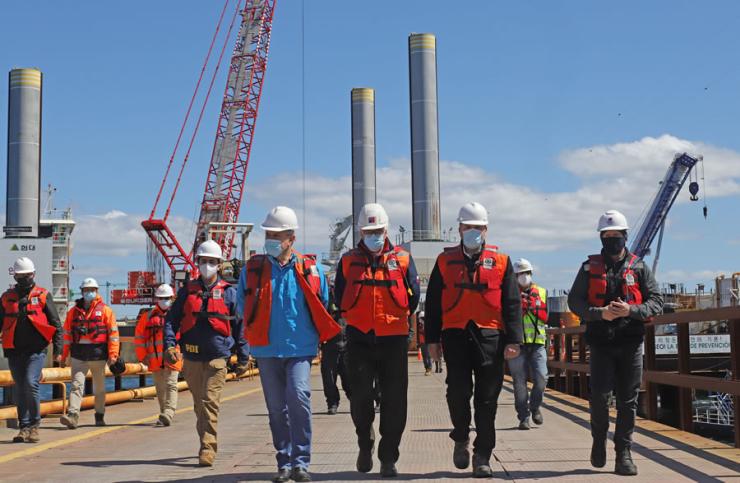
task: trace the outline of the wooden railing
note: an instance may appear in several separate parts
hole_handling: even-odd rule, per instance
[[[649,419],[658,420],[658,386],[663,385],[677,387],[679,396],[679,428],[690,432],[693,428],[692,390],[704,390],[731,394],[733,398],[735,447],[740,448],[740,346],[740,306],[716,309],[671,313],[659,316],[646,325],[643,379],[643,386],[646,391],[646,414]],[[589,374],[588,351],[583,336],[585,332],[585,326],[564,328],[552,328],[547,330],[552,339],[553,355],[547,363],[554,376],[554,384],[556,390],[587,399],[589,395],[588,374]],[[731,351],[729,355],[732,378],[728,380],[710,376],[704,376],[691,373],[691,361],[689,323],[706,321],[728,321]],[[655,331],[656,326],[676,324],[677,330],[677,371],[664,371],[656,369]],[[576,375],[579,381],[576,386]]]

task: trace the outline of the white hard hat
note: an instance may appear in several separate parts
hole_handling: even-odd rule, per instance
[[[264,231],[273,232],[278,232],[298,229],[298,220],[295,212],[290,208],[283,206],[278,206],[269,211],[261,227]]]
[[[94,278],[88,277],[89,278],[85,278],[80,286],[80,289],[91,288],[93,288],[98,289],[99,287],[98,283]]]
[[[13,269],[14,274],[20,274],[35,273],[35,266],[32,260],[26,257],[20,257],[14,262]]]
[[[488,213],[485,207],[479,203],[475,202],[468,202],[460,208],[457,221],[462,224],[484,226],[488,224]]]
[[[173,290],[171,286],[167,284],[162,284],[156,288],[154,296],[155,295],[156,298],[169,298],[173,296],[174,294]]]
[[[533,268],[530,262],[527,259],[521,258],[514,262],[514,271],[516,274],[524,272],[532,272]]]
[[[620,212],[616,210],[607,210],[599,219],[597,231],[602,232],[612,230],[621,231],[629,229],[626,217]]]
[[[219,244],[213,240],[207,240],[199,245],[196,252],[196,260],[201,257],[208,257],[223,260],[222,250]]]
[[[359,220],[356,222],[361,230],[373,230],[383,228],[387,228],[389,223],[389,218],[384,208],[379,203],[368,203],[363,206],[359,214]]]

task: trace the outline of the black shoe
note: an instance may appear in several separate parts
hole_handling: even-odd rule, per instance
[[[373,467],[373,448],[365,450],[360,448],[356,463],[356,468],[358,472],[367,473],[371,471]]]
[[[532,421],[537,425],[542,425],[543,423],[543,416],[540,410],[539,409],[533,412],[532,413]]]
[[[518,428],[520,430],[528,430],[530,429],[529,418],[527,418],[525,419],[520,421]]]
[[[285,482],[289,481],[291,477],[291,473],[290,469],[286,468],[285,468],[278,470],[278,472],[272,477],[271,481],[274,482]]]
[[[381,466],[380,473],[381,477],[394,477],[398,476],[398,472],[395,463],[385,462],[381,462]]]
[[[328,407],[327,414],[332,415],[336,415],[338,411],[338,406],[334,405]]]
[[[615,466],[615,473],[619,475],[628,476],[633,476],[638,474],[636,465],[634,463],[631,457],[630,449],[628,448],[617,451]]]
[[[311,477],[307,470],[303,468],[297,467],[299,468],[294,468],[290,476],[291,479],[296,482],[305,482],[312,481]]]
[[[590,459],[592,466],[596,468],[603,468],[606,464],[606,440],[599,438],[593,440]]]
[[[493,472],[489,462],[490,458],[486,458],[480,455],[474,453],[473,458],[473,478],[489,478],[493,476]]]
[[[459,469],[465,469],[469,467],[470,463],[469,440],[461,442],[455,442],[454,446],[453,455],[453,462],[455,467]]]
[[[106,426],[106,424],[104,420],[104,414],[100,413],[95,413],[95,426]]]

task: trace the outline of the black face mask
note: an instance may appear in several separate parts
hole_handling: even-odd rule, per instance
[[[612,256],[616,256],[620,255],[625,247],[626,243],[626,239],[621,236],[617,237],[609,237],[601,238],[602,245],[604,250],[605,254]]]
[[[21,288],[25,289],[29,288],[33,285],[34,281],[34,279],[35,278],[26,276],[27,277],[20,277],[16,279],[16,282],[19,288]]]

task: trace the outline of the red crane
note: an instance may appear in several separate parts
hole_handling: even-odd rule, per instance
[[[162,183],[149,218],[143,221],[142,225],[155,247],[173,273],[180,271],[192,272],[195,268],[193,257],[195,246],[208,237],[208,227],[211,222],[233,223],[237,221],[244,190],[244,186],[267,63],[273,17],[276,0],[237,0],[234,13],[214,70],[188,146],[180,167],[164,216],[157,217],[157,208],[165,190],[172,166],[195,100],[206,70],[230,0],[226,0],[198,80],[184,119]],[[195,239],[186,251],[168,226],[167,220],[187,162],[229,38],[238,14],[241,18],[235,46],[231,57],[212,154],[197,224]],[[222,247],[225,258],[230,258],[235,234],[232,229],[216,233],[213,237]]]

